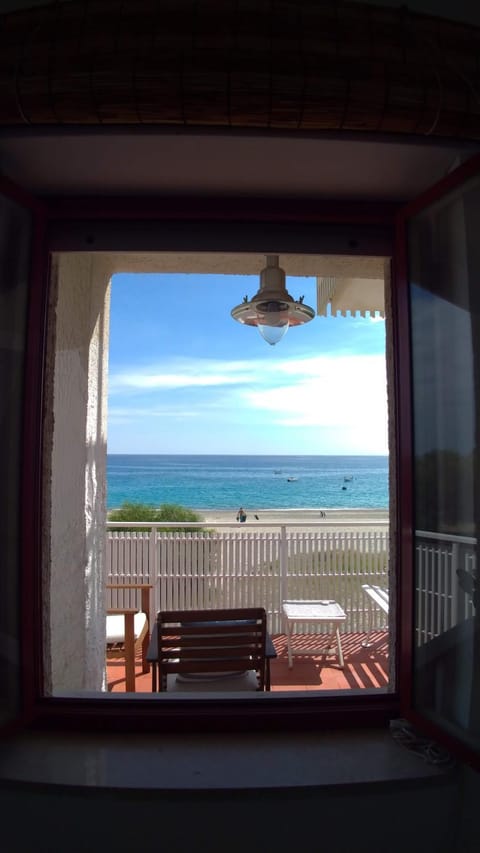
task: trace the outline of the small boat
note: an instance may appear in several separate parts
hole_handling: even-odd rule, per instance
[[[344,477],[344,482],[349,482],[353,481],[353,476],[348,476],[350,477]]]
[[[280,470],[275,470],[274,473],[275,474],[277,475],[282,473],[282,471]]]
[[[287,480],[287,482],[294,482],[298,480],[298,478],[294,477],[288,477]]]

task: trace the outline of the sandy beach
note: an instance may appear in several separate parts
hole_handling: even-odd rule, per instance
[[[351,525],[357,529],[364,527],[368,529],[376,525],[383,526],[389,522],[388,510],[362,509],[324,509],[325,517],[321,516],[319,509],[277,509],[251,510],[246,506],[247,519],[246,523],[240,523],[236,521],[236,511],[228,510],[196,510],[201,517],[210,525],[225,525],[229,527],[242,529],[251,527],[268,529],[270,525],[287,524],[308,528],[312,523],[319,524],[327,530]]]

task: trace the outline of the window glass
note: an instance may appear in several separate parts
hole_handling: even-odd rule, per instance
[[[96,253],[58,253],[53,259],[52,289],[55,305],[48,363],[55,372],[44,397],[53,414],[45,431],[46,455],[51,454],[50,500],[46,502],[45,594],[44,691],[53,698],[135,692],[143,699],[152,695],[148,636],[128,646],[131,656],[127,665],[126,610],[146,611],[151,632],[157,611],[265,607],[271,659],[271,692],[393,690],[390,672],[389,585],[393,576],[389,558],[389,487],[385,332],[383,316],[344,316],[366,300],[362,289],[377,287],[377,312],[384,308],[383,259],[378,259],[376,279],[354,280],[353,294],[336,281],[339,317],[327,312],[289,335],[277,348],[271,348],[256,330],[234,322],[230,312],[245,292],[255,293],[264,256],[229,259],[236,273],[198,273],[195,264],[214,270],[227,262],[220,257],[174,257],[181,269],[170,272],[171,256],[158,253],[143,262],[148,272],[111,274],[116,265],[142,262]],[[288,276],[288,287],[314,306],[317,298],[316,276]],[[287,623],[282,603],[294,599],[313,603],[316,610]],[[195,511],[192,528],[179,525],[178,510]],[[306,261],[301,257],[288,260],[301,271]],[[163,523],[163,528],[145,529],[145,520]],[[368,415],[359,422],[357,413],[368,404]],[[109,517],[126,505],[127,516]],[[247,516],[239,529],[241,503]]]
[[[0,722],[5,722],[12,717],[18,704],[19,638],[19,596],[18,573],[21,515],[19,499],[20,494],[23,387],[27,294],[31,229],[31,214],[9,199],[0,195],[0,464],[2,479],[0,494],[0,509],[2,550],[0,578]]]
[[[409,226],[409,274],[411,307],[415,510],[415,596],[414,703],[417,710],[461,739],[470,746],[480,746],[480,680],[478,634],[477,554],[480,483],[478,464],[479,443],[478,398],[480,371],[480,292],[478,286],[480,267],[479,227],[480,182],[476,178],[413,218]]]

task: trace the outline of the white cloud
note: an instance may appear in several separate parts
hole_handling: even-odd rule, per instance
[[[190,360],[174,360],[169,364],[162,364],[161,368],[153,366],[146,366],[142,370],[134,369],[112,374],[109,379],[109,389],[111,393],[130,391],[139,391],[195,387],[228,385],[249,382],[251,375],[251,364],[247,362],[219,361],[207,359],[192,359]]]
[[[270,361],[266,360],[235,361],[206,359],[177,360],[163,364],[161,370],[153,366],[146,366],[141,370],[133,369],[110,375],[109,388],[111,393],[134,391],[153,391],[157,389],[165,389],[243,385],[267,387],[284,385],[284,377],[296,378],[300,381],[308,377],[318,378],[331,375],[348,357],[350,365],[354,359],[350,356],[337,356],[320,355],[311,357]],[[378,358],[375,356],[356,356],[355,359]],[[382,355],[377,357],[382,360]]]
[[[109,421],[116,423],[129,423],[139,420],[144,420],[152,418],[193,418],[198,416],[198,411],[194,410],[190,411],[182,407],[173,408],[171,407],[144,407],[140,408],[136,407],[123,407],[109,406]]]
[[[242,397],[247,406],[270,412],[278,424],[294,426],[305,425],[332,426],[349,425],[363,417],[370,419],[381,417],[385,421],[386,403],[386,386],[385,359],[381,356],[345,356],[334,358],[319,358],[315,375],[312,364],[307,365],[303,376],[295,382],[284,383],[279,387],[246,391],[242,392]]]
[[[205,388],[205,398],[201,404],[207,408],[240,405],[251,409],[267,411],[277,416],[277,423],[332,425],[350,423],[363,412],[377,415],[386,410],[386,383],[385,360],[384,355],[360,355],[322,356],[271,361],[230,362],[198,359],[184,362],[182,372],[178,373],[178,363],[171,372],[167,369],[161,374],[148,369],[143,372],[127,372],[113,377],[109,388],[115,392],[134,390],[148,395],[158,390]],[[141,417],[196,414],[198,401],[191,411],[171,405],[171,399],[166,406],[152,399],[152,406],[110,408],[111,415]],[[215,388],[223,388],[223,395],[213,395]],[[209,387],[213,393],[206,394]]]
[[[208,359],[184,360],[180,372],[178,360],[163,367],[162,373],[149,369],[140,372],[128,371],[115,377],[116,400],[120,401],[120,391],[127,392],[122,399],[122,405],[110,405],[109,420],[112,425],[140,423],[144,425],[149,421],[195,419],[198,425],[203,418],[204,425],[215,423],[217,429],[228,429],[232,421],[294,430],[297,435],[311,441],[309,430],[315,429],[319,437],[323,434],[331,447],[339,446],[338,452],[387,452],[387,404],[385,359],[383,355],[351,355],[343,354],[279,360],[225,361]],[[126,402],[132,392],[142,395],[142,405],[132,407]],[[174,403],[169,391],[183,389],[182,400]],[[193,402],[188,389],[202,389]]]

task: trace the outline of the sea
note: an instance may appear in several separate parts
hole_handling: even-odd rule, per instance
[[[145,503],[157,506],[166,503],[180,504],[191,509],[237,510],[240,505],[248,507],[250,511],[270,509],[388,509],[388,456],[264,455],[139,455],[107,454],[107,506],[109,510],[119,507],[124,501]]]

